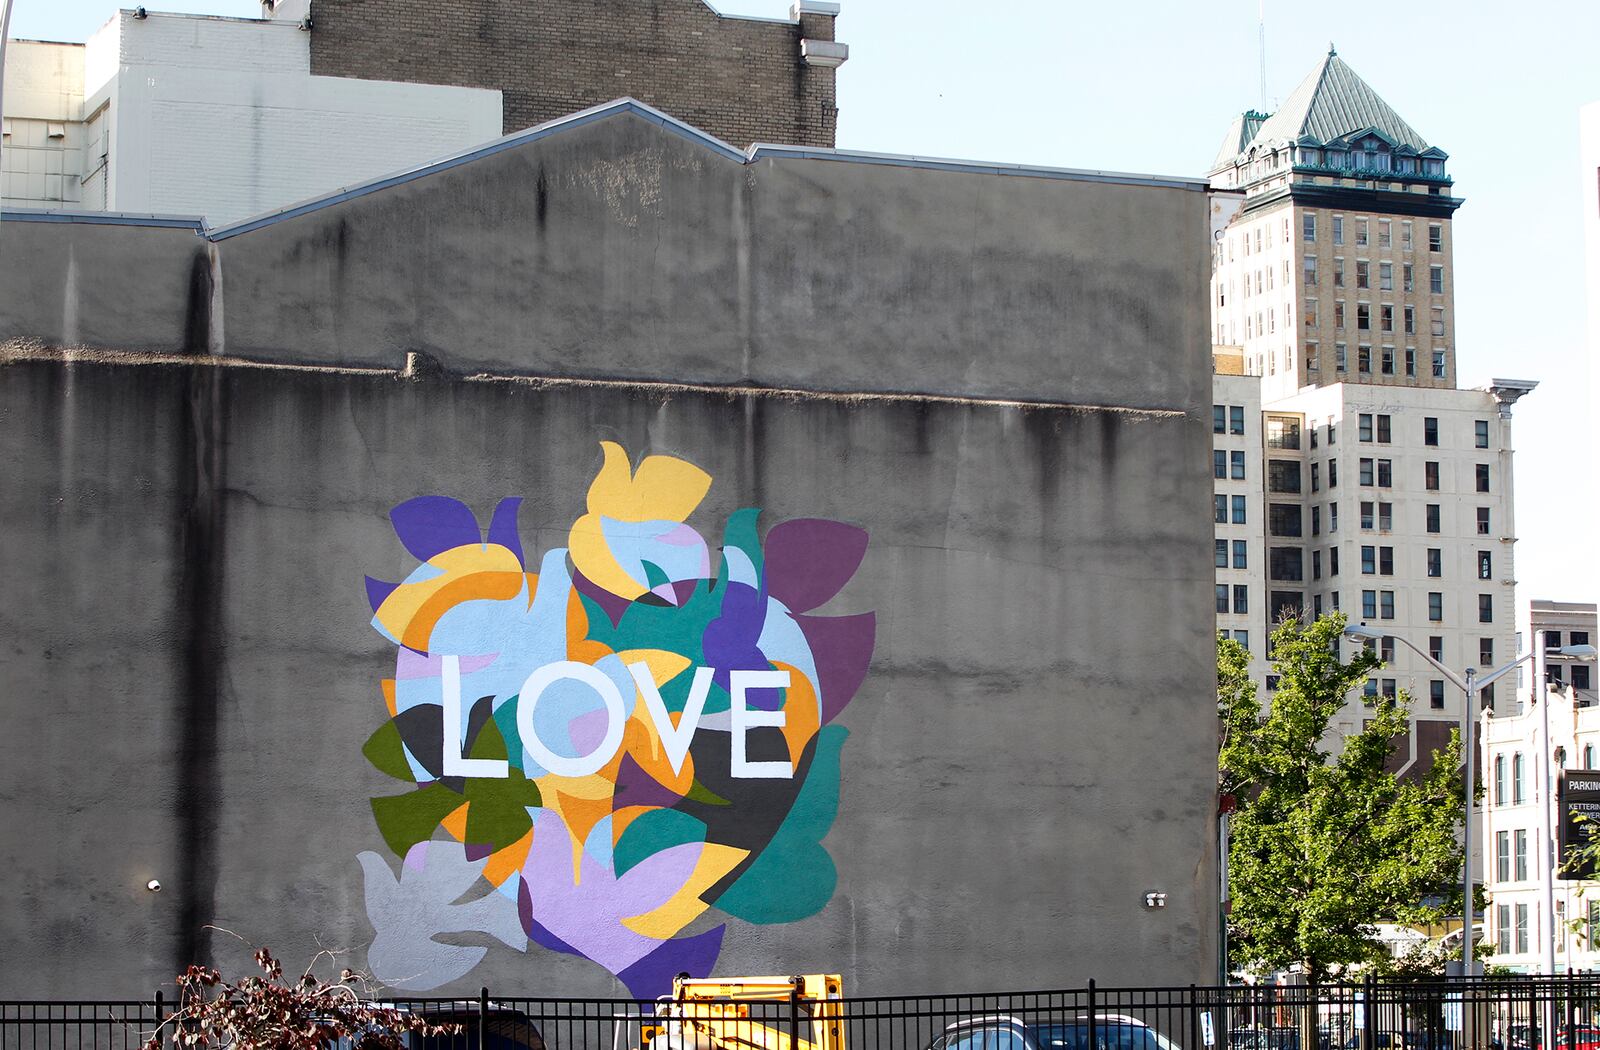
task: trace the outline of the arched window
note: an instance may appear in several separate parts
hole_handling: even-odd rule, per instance
[[[1586,770],[1594,770],[1594,746],[1591,744],[1585,744],[1583,752],[1583,768]]]
[[[1512,804],[1521,804],[1524,799],[1524,761],[1522,753],[1518,752],[1513,755],[1512,768]]]
[[[1506,779],[1505,758],[1504,754],[1496,754],[1494,760],[1494,804],[1498,806],[1506,803]]]

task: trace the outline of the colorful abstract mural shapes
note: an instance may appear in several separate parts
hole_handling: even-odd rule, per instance
[[[440,495],[412,498],[390,512],[396,535],[418,563],[401,582],[364,581],[374,629],[397,649],[393,675],[381,681],[387,720],[375,728],[362,754],[402,789],[370,800],[379,834],[399,865],[362,852],[368,914],[377,932],[368,960],[377,977],[402,990],[426,991],[459,979],[479,963],[488,949],[441,942],[439,935],[479,932],[524,952],[530,945],[590,959],[642,998],[663,993],[675,972],[710,973],[731,919],[758,924],[787,923],[818,913],[832,896],[837,872],[822,842],[838,811],[844,727],[832,724],[864,682],[876,637],[874,614],[817,615],[853,577],[867,552],[866,531],[841,522],[811,519],[780,522],[761,535],[758,508],[738,509],[723,524],[717,549],[688,521],[711,489],[711,476],[685,460],[655,454],[634,465],[621,445],[603,441],[601,465],[564,547],[546,550],[532,567],[517,526],[520,498],[500,500],[485,530],[467,504]]]

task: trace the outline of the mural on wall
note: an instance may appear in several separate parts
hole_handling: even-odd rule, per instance
[[[482,932],[521,952],[533,946],[592,959],[642,998],[664,993],[678,971],[709,975],[730,918],[758,924],[788,923],[817,913],[833,895],[836,870],[822,843],[838,808],[843,727],[832,724],[865,678],[875,639],[875,615],[815,616],[855,573],[867,549],[866,531],[837,521],[803,519],[780,522],[759,535],[757,508],[732,513],[715,548],[687,521],[710,489],[712,477],[685,460],[654,454],[634,467],[621,445],[603,442],[603,463],[563,547],[529,558],[518,533],[519,498],[502,499],[484,530],[468,505],[440,495],[414,498],[390,512],[397,536],[420,564],[401,584],[366,580],[374,627],[398,648],[393,677],[381,682],[389,717],[364,746],[368,761],[408,789],[371,800],[380,834],[399,862],[362,852],[367,912],[377,932],[367,960],[375,976],[398,989],[427,991],[467,974],[489,949],[439,942],[439,934]]]

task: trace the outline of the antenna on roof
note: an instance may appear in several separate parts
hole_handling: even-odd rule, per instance
[[[1265,0],[1259,0],[1258,7],[1259,78],[1259,95],[1262,111],[1266,112],[1268,107],[1267,88],[1266,44],[1265,23]]]

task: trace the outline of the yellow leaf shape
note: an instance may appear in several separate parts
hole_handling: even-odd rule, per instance
[[[468,810],[471,803],[464,803],[441,820],[441,827],[458,841],[465,842]]]
[[[681,654],[669,651],[654,649],[621,650],[617,655],[625,666],[631,666],[638,663],[646,664],[658,689],[670,681],[690,666],[690,660]],[[642,696],[638,702],[643,703]]]
[[[533,833],[531,829],[517,841],[491,855],[484,868],[483,877],[496,886],[501,886],[510,878],[520,872],[525,863],[532,844]]]
[[[665,903],[641,915],[623,918],[621,923],[631,931],[656,940],[665,940],[674,936],[708,908],[700,896],[747,857],[748,851],[725,845],[708,843],[703,848],[695,868],[686,881]]]
[[[707,495],[712,480],[709,474],[684,460],[660,455],[646,457],[635,472],[630,469],[629,457],[621,445],[610,441],[601,443],[605,462],[588,491],[587,504],[589,513],[629,522],[660,520],[683,522]]]
[[[378,607],[375,618],[391,635],[409,648],[424,653],[434,625],[451,608],[463,601],[478,599],[508,600],[517,597],[526,585],[531,596],[537,577],[523,572],[522,565],[513,552],[497,543],[457,547],[435,555],[427,564],[443,571],[433,578],[399,585]]]

